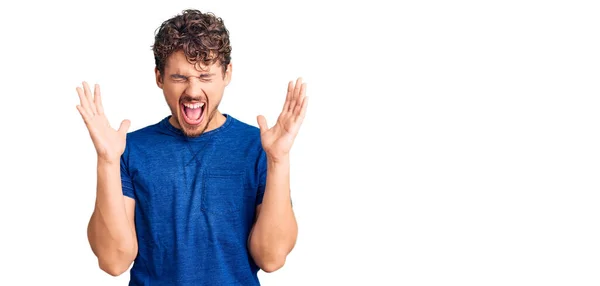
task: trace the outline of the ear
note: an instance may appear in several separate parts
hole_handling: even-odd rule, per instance
[[[163,87],[163,78],[160,73],[160,72],[156,67],[155,69],[155,73],[157,86],[162,89]]]
[[[230,62],[227,66],[224,79],[225,85],[226,86],[230,83],[232,76],[232,63]]]

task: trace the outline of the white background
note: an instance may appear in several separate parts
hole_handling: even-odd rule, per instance
[[[86,239],[86,228],[95,197],[95,151],[76,107],[78,99],[75,89],[83,80],[101,84],[106,112],[115,127],[124,119],[132,120],[131,131],[157,122],[169,113],[161,91],[156,87],[153,76],[154,61],[151,49],[155,29],[165,20],[188,7],[213,12],[223,18],[231,34],[233,75],[220,110],[256,126],[256,116],[263,113],[271,125],[280,111],[288,81],[303,75],[311,98],[306,120],[292,150],[292,190],[299,227],[298,243],[283,269],[271,274],[259,273],[264,285],[600,285],[600,137],[598,132],[600,119],[600,10],[595,1],[430,1],[378,2],[279,1],[275,4],[258,1],[164,1],[144,4],[88,2],[24,1],[4,1],[0,8],[0,113],[1,119],[0,178],[0,285],[127,285],[129,274],[114,278],[100,271]]]

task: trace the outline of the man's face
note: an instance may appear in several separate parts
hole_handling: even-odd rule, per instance
[[[229,84],[231,77],[231,64],[227,67],[227,72],[223,75],[222,68],[219,62],[215,63],[210,66],[203,66],[201,70],[196,69],[195,65],[188,62],[183,51],[177,51],[168,58],[164,70],[164,75],[160,76],[160,71],[156,70],[156,78],[158,86],[162,89],[166,100],[172,114],[170,121],[176,128],[181,129],[186,136],[193,137],[201,135],[204,131],[213,129],[220,125],[222,114],[217,110],[223,95],[225,87]]]

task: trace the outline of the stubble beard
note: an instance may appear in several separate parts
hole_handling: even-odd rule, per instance
[[[207,118],[204,119],[205,123],[201,124],[203,125],[199,131],[195,131],[195,129],[187,127],[189,126],[182,117],[183,116],[185,115],[181,114],[177,119],[182,131],[186,137],[198,137],[204,133],[212,121],[217,110],[216,106],[212,111]]]

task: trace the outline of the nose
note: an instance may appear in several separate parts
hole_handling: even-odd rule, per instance
[[[188,85],[186,89],[186,94],[194,98],[200,98],[202,97],[204,93],[203,91],[202,84],[199,79],[191,78],[189,79]]]

